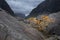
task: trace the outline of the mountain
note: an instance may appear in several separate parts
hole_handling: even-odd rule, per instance
[[[4,9],[4,10],[13,16],[15,16],[14,12],[12,10],[8,4],[5,0],[0,0],[0,8]]]
[[[46,15],[46,12],[53,13],[60,11],[60,0],[46,0],[41,3],[35,8],[31,11],[30,15],[27,16],[27,18],[31,17],[35,17],[39,15],[43,14],[44,11]]]
[[[15,18],[19,20],[19,21],[23,21],[26,16],[24,14],[20,13],[15,13]]]
[[[23,18],[25,18],[25,14],[19,13],[15,13],[16,16]]]

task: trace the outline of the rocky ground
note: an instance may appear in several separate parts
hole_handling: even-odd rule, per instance
[[[22,22],[20,22],[15,18],[11,16],[11,15],[7,13],[3,10],[0,10],[0,40],[43,40],[44,39],[44,35],[43,37],[42,33],[39,32],[35,29],[29,26],[28,26]]]
[[[47,16],[54,18],[55,19],[55,23],[48,26],[47,31],[49,30],[50,34],[51,33],[50,37],[45,38],[47,37],[44,35],[42,35],[44,34],[31,26],[33,25],[28,24],[28,22],[24,20],[22,21],[18,21],[18,19],[16,19],[16,18],[11,16],[11,15],[7,13],[3,10],[1,8],[0,13],[0,40],[60,40],[60,35],[59,37],[60,33],[60,26],[59,28],[60,24],[59,26],[60,22],[60,15],[59,17],[60,13],[60,12],[51,14]],[[56,35],[53,35],[53,31],[55,34]],[[34,26],[35,26],[35,25],[34,24]],[[52,28],[52,29],[51,30],[51,28]]]

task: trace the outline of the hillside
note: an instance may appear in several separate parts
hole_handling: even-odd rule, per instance
[[[3,10],[0,9],[1,10],[0,13],[0,40],[43,40],[43,38],[44,38],[42,34],[35,29],[29,26],[28,26],[22,22],[20,22],[15,18],[10,15]]]
[[[31,11],[30,15],[26,16],[28,17],[26,18],[35,17],[42,14],[46,14],[49,13],[47,14],[59,12],[60,10],[60,0],[46,0],[41,3],[35,8]]]

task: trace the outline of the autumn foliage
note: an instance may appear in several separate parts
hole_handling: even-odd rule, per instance
[[[49,24],[54,22],[54,19],[49,17],[50,16],[44,15],[43,14],[40,18],[40,20],[36,18],[33,17],[29,18],[28,19],[28,20],[36,25],[33,26],[37,25],[35,28],[39,30],[40,31],[41,31],[45,30],[48,26]]]

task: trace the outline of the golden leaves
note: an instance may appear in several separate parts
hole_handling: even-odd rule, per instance
[[[53,22],[55,22],[53,18],[50,18],[50,17],[46,15],[42,15],[40,18],[42,19],[38,20],[37,18],[32,17],[28,19],[31,23],[32,22],[38,26],[36,28],[41,31],[42,30],[46,29],[46,26],[47,28],[49,24]],[[35,26],[35,25],[34,24],[34,26]]]

